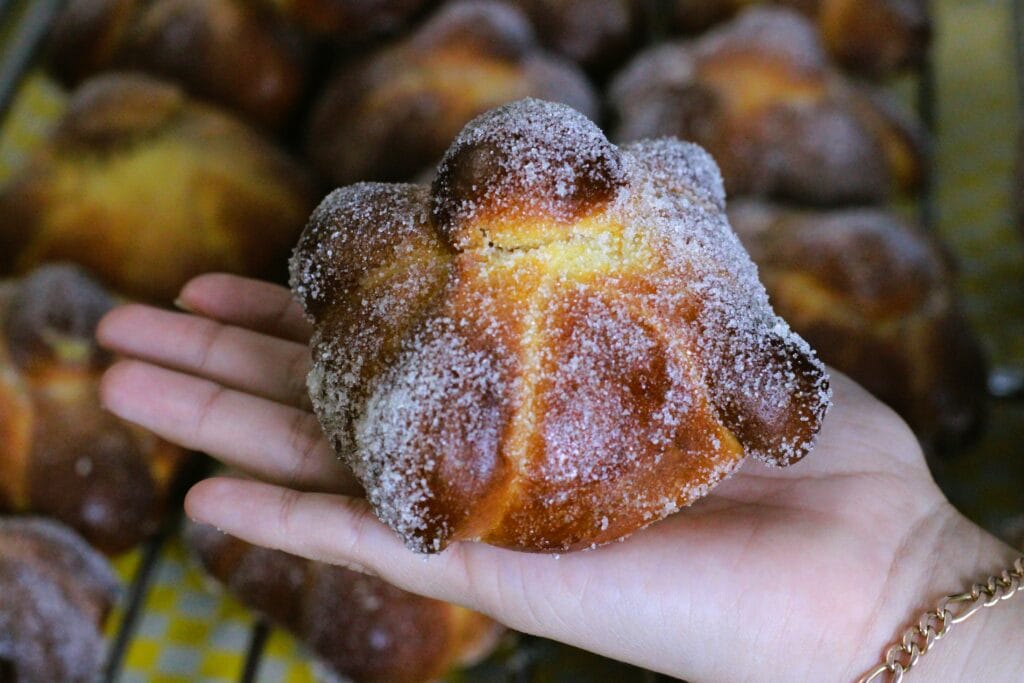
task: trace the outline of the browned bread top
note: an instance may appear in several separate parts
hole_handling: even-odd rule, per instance
[[[672,0],[669,4],[668,22],[671,27],[686,32],[698,31],[729,17],[746,7],[756,4],[773,4],[797,10],[815,22],[818,32],[831,57],[843,66],[868,76],[879,77],[891,75],[899,70],[920,65],[924,60],[931,37],[931,18],[927,0],[770,0]]]
[[[225,106],[252,122],[274,128],[287,122],[305,89],[307,65],[304,45],[272,16],[251,0],[71,0],[56,21],[50,40],[50,65],[56,74],[71,85],[109,69],[137,69],[179,83],[192,94]]]
[[[422,10],[437,2],[436,0],[266,0],[266,4],[273,6],[281,14],[314,34],[328,36],[345,45],[364,44],[370,40],[394,33],[405,26]]]
[[[698,147],[672,140],[647,141],[616,148],[587,118],[563,105],[527,99],[482,115],[466,127],[447,152],[431,190],[415,185],[360,184],[338,190],[321,203],[304,233],[292,261],[292,287],[316,324],[309,390],[326,433],[362,482],[379,515],[418,550],[437,551],[453,540],[474,539],[526,550],[569,550],[618,539],[698,499],[750,454],[773,464],[787,465],[809,452],[830,398],[826,373],[808,346],[772,313],[753,265],[725,221],[722,181],[712,160]]]
[[[542,43],[554,51],[581,65],[589,72],[599,76],[622,63],[632,49],[636,47],[643,33],[645,14],[643,0],[506,0],[524,11],[529,17]]]

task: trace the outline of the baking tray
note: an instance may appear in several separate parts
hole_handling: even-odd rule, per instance
[[[915,105],[924,123],[935,134],[934,173],[919,201],[905,209],[916,212],[924,226],[942,236],[960,263],[960,284],[968,313],[993,363],[989,425],[980,441],[938,469],[935,475],[955,504],[976,521],[997,532],[1024,512],[1024,251],[1024,242],[1013,224],[1012,177],[1017,134],[1024,111],[1024,0],[939,0],[934,3],[937,39],[921,71],[892,85],[901,97]],[[150,681],[311,681],[331,678],[291,637],[267,624],[214,586],[187,556],[180,541],[181,516],[175,516],[140,549],[114,560],[127,588],[108,625],[109,649],[102,679],[107,682]],[[63,0],[0,1],[0,183],[42,142],[64,104],[64,92],[34,69],[43,42]],[[474,669],[450,675],[451,683],[508,682],[606,681],[652,683],[666,678],[539,639],[512,635],[494,656]],[[183,476],[178,497],[198,474],[194,469]]]

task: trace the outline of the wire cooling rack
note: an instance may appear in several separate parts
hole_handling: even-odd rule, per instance
[[[49,29],[63,4],[63,0],[0,0],[0,119],[2,125],[20,87],[35,64]],[[182,525],[181,515],[175,515],[166,520],[160,531],[137,551],[115,629],[112,634],[102,680],[106,683],[121,682],[126,656],[135,638],[163,556]],[[934,52],[927,58],[919,73],[904,84],[904,95],[913,100],[926,127],[935,134],[938,117],[938,102]],[[273,629],[264,620],[256,619],[249,628],[237,680],[243,683],[257,681]],[[1024,396],[1024,371],[1016,358],[1009,366],[997,366],[991,384],[994,398],[1001,401],[1020,401]],[[1012,0],[1015,77],[1018,91],[1018,120],[1024,120],[1024,36],[1024,0]],[[523,683],[534,680],[532,661],[546,657],[544,642],[527,638],[519,643],[519,649],[527,655],[517,657],[518,664],[506,667],[501,674],[508,683]],[[934,175],[930,177],[915,207],[922,225],[931,232],[938,230],[940,206]],[[175,488],[175,501],[180,501],[187,486],[202,475],[204,464],[198,463],[182,474]],[[615,680],[654,683],[665,679],[653,673],[631,670],[628,676],[619,671]],[[492,667],[484,680],[495,681],[495,672]],[[658,37],[657,26],[649,26],[650,37]],[[659,0],[645,0],[651,5]]]

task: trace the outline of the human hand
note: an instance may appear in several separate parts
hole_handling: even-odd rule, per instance
[[[404,589],[476,609],[509,626],[693,681],[853,681],[878,662],[886,645],[935,601],[1011,564],[1013,552],[957,514],[934,484],[915,438],[896,415],[842,375],[832,372],[835,403],[812,455],[787,469],[771,469],[751,460],[705,499],[619,543],[559,557],[515,552],[476,543],[458,543],[437,555],[421,556],[406,549],[399,537],[377,520],[352,477],[323,438],[305,392],[310,327],[285,288],[231,276],[209,274],[187,284],[178,302],[193,315],[130,304],[107,315],[97,332],[101,342],[115,352],[138,359],[115,363],[104,379],[102,398],[112,412],[189,448],[207,452],[255,479],[216,477],[196,484],[185,501],[188,515],[250,542],[373,573]],[[1001,681],[1024,669],[1024,654],[1012,652],[979,660],[979,642],[964,635],[962,642],[944,642],[920,662],[922,679],[965,680]],[[1022,626],[1024,614],[1016,605],[978,619],[976,630],[985,634]]]

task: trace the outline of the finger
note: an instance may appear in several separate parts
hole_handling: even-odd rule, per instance
[[[313,329],[287,288],[261,281],[227,274],[207,274],[195,278],[187,283],[181,291],[176,303],[179,307],[223,322],[296,342],[307,343]]]
[[[136,361],[120,361],[104,374],[101,386],[101,396],[104,406],[117,416],[143,427],[168,440],[190,449],[207,452],[226,464],[260,478],[307,490],[354,492],[359,490],[352,475],[337,459],[323,436],[315,417],[310,413],[222,387],[216,383]]]
[[[256,481],[227,477],[215,477],[198,483],[189,492],[185,501],[186,512],[195,521],[212,525],[226,533],[253,544],[375,575],[405,590],[487,611],[494,606],[490,594],[483,596],[467,575],[467,553],[475,555],[471,562],[488,568],[492,575],[498,570],[494,565],[503,559],[515,563],[517,553],[475,543],[458,544],[439,554],[422,556],[407,549],[396,533],[379,521],[366,499],[330,494],[305,493]],[[510,612],[501,616],[506,622],[515,620]]]
[[[581,635],[571,624],[594,622],[594,614],[586,614],[587,601],[580,600],[588,585],[599,591],[591,571],[595,563],[603,563],[606,576],[612,580],[619,572],[635,569],[637,550],[624,544],[613,544],[589,553],[573,553],[562,557],[512,551],[476,542],[457,542],[438,554],[422,555],[408,550],[395,532],[379,521],[366,499],[338,495],[305,493],[249,480],[217,477],[195,484],[184,501],[187,514],[196,521],[209,524],[250,543],[375,575],[409,592],[463,605],[484,613],[517,630],[568,640]],[[640,544],[640,552],[652,555],[655,548]]]
[[[254,332],[198,316],[171,312],[137,304],[130,304],[116,309],[102,319],[97,330],[97,340],[110,350],[209,379],[226,386],[292,406],[308,409],[309,401],[305,381],[309,366],[309,350],[305,345]]]

